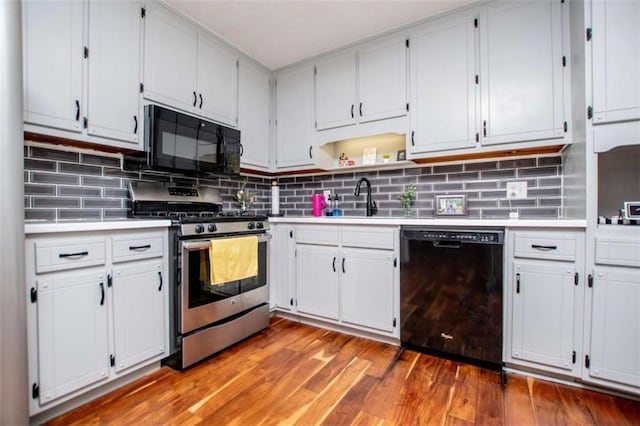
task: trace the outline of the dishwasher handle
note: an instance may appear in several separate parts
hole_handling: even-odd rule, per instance
[[[435,240],[437,241],[433,241],[433,247],[441,248],[454,249],[460,249],[461,247],[461,243],[453,242],[448,244],[444,244],[440,241]]]

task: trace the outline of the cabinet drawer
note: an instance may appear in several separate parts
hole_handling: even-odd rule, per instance
[[[297,243],[304,243],[326,245],[339,245],[339,228],[331,225],[301,225],[296,228],[295,239]]]
[[[385,228],[369,227],[347,226],[342,228],[342,245],[348,247],[357,247],[394,250],[394,229]]]
[[[59,239],[35,242],[35,265],[36,273],[41,273],[64,270],[83,267],[101,265],[105,263],[105,241],[104,237],[93,237],[87,238]]]
[[[576,244],[577,238],[576,234],[570,233],[553,233],[553,234],[529,233],[519,232],[514,234],[514,257],[572,261],[576,259]]]
[[[596,237],[595,258],[595,263],[605,265],[616,265],[623,266],[640,267],[640,242],[638,239],[614,237],[616,238],[606,237]]]
[[[150,233],[142,233],[118,235],[112,237],[112,257],[114,263],[162,256],[163,252],[163,234],[159,232],[154,232]]]

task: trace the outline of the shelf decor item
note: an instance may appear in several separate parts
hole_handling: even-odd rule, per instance
[[[234,201],[238,206],[241,214],[245,213],[250,206],[255,202],[255,198],[246,188],[247,183],[249,179],[245,179],[240,189],[234,197]]]
[[[397,151],[397,161],[405,161],[406,159],[406,150],[401,150]]]
[[[416,189],[414,184],[410,184],[405,186],[405,191],[398,196],[398,200],[404,209],[404,217],[412,217],[414,214],[413,205],[416,199]]]
[[[438,216],[467,216],[466,195],[436,195],[435,200],[435,214]]]
[[[371,147],[367,148],[363,148],[363,158],[362,165],[371,165],[376,164],[376,147]]]
[[[384,163],[389,163],[390,161],[390,154],[386,153],[382,155],[383,164]]]

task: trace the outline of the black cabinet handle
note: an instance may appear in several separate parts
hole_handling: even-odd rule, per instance
[[[134,122],[134,132],[132,133],[137,134],[138,124],[137,114],[133,116]]]
[[[336,258],[334,255],[333,259],[332,268],[333,266],[333,271],[336,272],[335,261],[336,263]]]
[[[412,131],[411,134],[411,142],[412,146],[415,146],[415,142],[414,138],[415,134],[415,131]]]
[[[516,276],[516,293],[520,293],[520,273],[517,273]]]
[[[200,100],[199,107],[201,109],[203,105],[203,98],[201,93],[200,92],[199,97]]]
[[[70,253],[63,253],[59,254],[59,258],[79,257],[81,257],[85,256],[89,254],[88,251],[82,251],[84,252]]]
[[[345,273],[346,273],[345,268],[345,259],[343,256],[342,261],[342,272]]]
[[[148,245],[134,246],[129,246],[129,250],[145,250],[151,248],[151,244],[146,244]]]
[[[290,300],[290,305],[293,306],[294,304],[294,300],[292,297]]]
[[[240,144],[240,156],[242,157],[244,152],[244,148],[242,144]]]
[[[530,246],[535,249],[546,251],[556,250],[557,248],[557,246],[549,246],[533,244]]]
[[[309,155],[310,159],[314,158],[312,156],[312,148],[314,147],[310,146],[309,151]]]
[[[101,297],[100,304],[101,306],[104,305],[105,294],[104,283],[102,282],[99,284],[101,292]]]
[[[163,282],[162,272],[160,271],[158,272],[159,280],[159,284],[158,291],[160,291],[162,290]]]
[[[197,103],[197,94],[194,90],[193,94],[194,98],[193,105],[193,107],[195,107]]]
[[[351,117],[354,118],[354,104],[352,104],[351,107]]]
[[[487,137],[487,122],[485,119],[483,122],[483,137]]]
[[[362,108],[363,104],[364,103],[360,102],[359,107],[359,114],[361,118],[363,114],[362,113]]]
[[[75,100],[76,111],[75,120],[78,121],[80,120],[80,104],[79,100]]]

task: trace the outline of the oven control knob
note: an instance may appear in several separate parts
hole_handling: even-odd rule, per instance
[[[197,224],[195,227],[195,231],[196,233],[200,233],[204,232],[204,226],[201,224]]]
[[[217,229],[216,225],[214,224],[209,224],[207,228],[208,232],[215,232]]]
[[[253,230],[255,227],[255,226],[254,222],[248,222],[247,227],[249,230]]]
[[[256,228],[259,229],[263,229],[264,226],[262,222],[257,222],[256,224]]]

